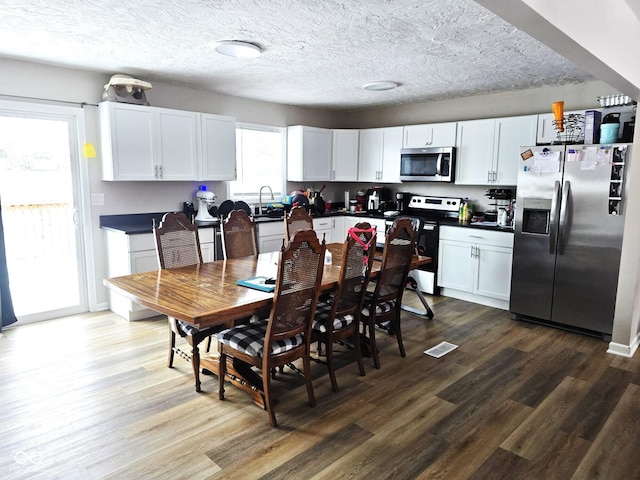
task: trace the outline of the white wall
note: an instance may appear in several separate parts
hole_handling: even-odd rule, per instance
[[[8,100],[21,100],[38,99],[90,104],[85,106],[86,138],[96,146],[97,157],[93,159],[82,159],[87,165],[90,193],[100,193],[105,195],[106,204],[102,206],[89,206],[89,229],[93,242],[92,248],[95,255],[95,283],[98,289],[90,298],[91,308],[106,308],[108,299],[106,288],[102,286],[102,279],[107,276],[104,233],[99,227],[99,215],[160,212],[182,209],[182,201],[190,201],[198,185],[204,183],[223,200],[226,196],[226,182],[106,182],[101,180],[99,128],[96,104],[101,101],[104,84],[108,81],[110,75],[43,65],[0,58],[0,95]],[[154,83],[152,90],[147,92],[147,99],[151,105],[172,108],[235,116],[239,121],[280,126],[299,124],[330,126],[334,115],[331,111],[293,107],[224,96],[192,89]]]

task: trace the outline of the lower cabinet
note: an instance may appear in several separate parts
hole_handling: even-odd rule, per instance
[[[320,218],[314,218],[313,223],[314,229],[320,242],[324,239],[327,244],[332,243],[333,241],[333,217],[322,217]]]
[[[155,245],[154,235],[150,233],[130,235],[120,232],[107,230],[106,235],[108,262],[108,277],[122,276],[159,270],[159,265]],[[129,300],[123,296],[109,289],[109,307],[113,312],[130,321],[143,319],[159,315],[158,313]],[[199,235],[204,263],[214,261],[215,249],[214,239],[216,231],[212,228],[199,228]]]
[[[257,225],[258,247],[258,251],[261,253],[274,252],[279,251],[282,247],[285,236],[284,225],[284,220],[272,221],[260,223]]]
[[[472,228],[441,226],[440,231],[438,266],[438,284],[442,289],[442,294],[507,310],[510,293],[513,237],[513,233],[485,230]]]

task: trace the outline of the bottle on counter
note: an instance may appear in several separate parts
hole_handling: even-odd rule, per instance
[[[474,205],[470,202],[466,202],[465,205],[464,219],[465,223],[470,221],[473,214],[474,209]]]
[[[463,222],[465,218],[465,209],[468,199],[466,198],[460,202],[459,210],[458,215],[458,220],[461,222]]]

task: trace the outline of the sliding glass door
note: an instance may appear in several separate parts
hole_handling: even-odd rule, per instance
[[[0,102],[0,191],[10,287],[15,311],[19,321],[25,322],[46,319],[87,310],[86,280],[79,213],[79,163],[77,127],[82,117],[81,110],[67,107],[31,106],[7,108]]]

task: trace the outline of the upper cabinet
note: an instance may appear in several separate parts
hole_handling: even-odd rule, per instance
[[[100,120],[101,124],[103,175],[103,180],[197,180],[197,114],[192,112],[109,102],[104,102],[99,105]]]
[[[402,147],[403,131],[403,127],[389,127],[385,128],[380,128],[364,129],[360,131],[358,170],[358,181],[367,182],[400,183],[400,151]]]
[[[456,146],[456,184],[481,185],[515,185],[517,181],[517,169],[520,147],[536,144],[537,115],[477,120],[458,122]]]
[[[358,162],[359,140],[359,130],[355,129],[334,129],[332,132],[332,181],[357,181],[358,177]]]
[[[286,178],[290,181],[330,181],[332,176],[332,130],[305,126],[292,126],[288,128],[287,143],[287,165],[288,173]]]
[[[549,144],[558,141],[557,131],[553,123],[555,119],[553,112],[546,114],[542,114],[538,115],[537,132],[537,144]],[[575,114],[584,115],[585,111],[577,111],[565,112],[564,115]],[[581,129],[584,133],[584,128]]]
[[[99,105],[103,171],[103,180],[126,181],[160,181],[229,180],[235,179],[235,120],[231,118],[185,111],[112,102],[104,102]]]
[[[218,181],[227,180],[236,180],[237,176],[236,165],[236,155],[235,118],[231,117],[208,114],[200,114],[201,136],[201,165],[200,180],[214,180]]]
[[[419,125],[411,125],[403,127],[403,148],[443,147],[450,147],[455,145],[457,124],[456,122],[450,122],[448,123],[427,124]]]

